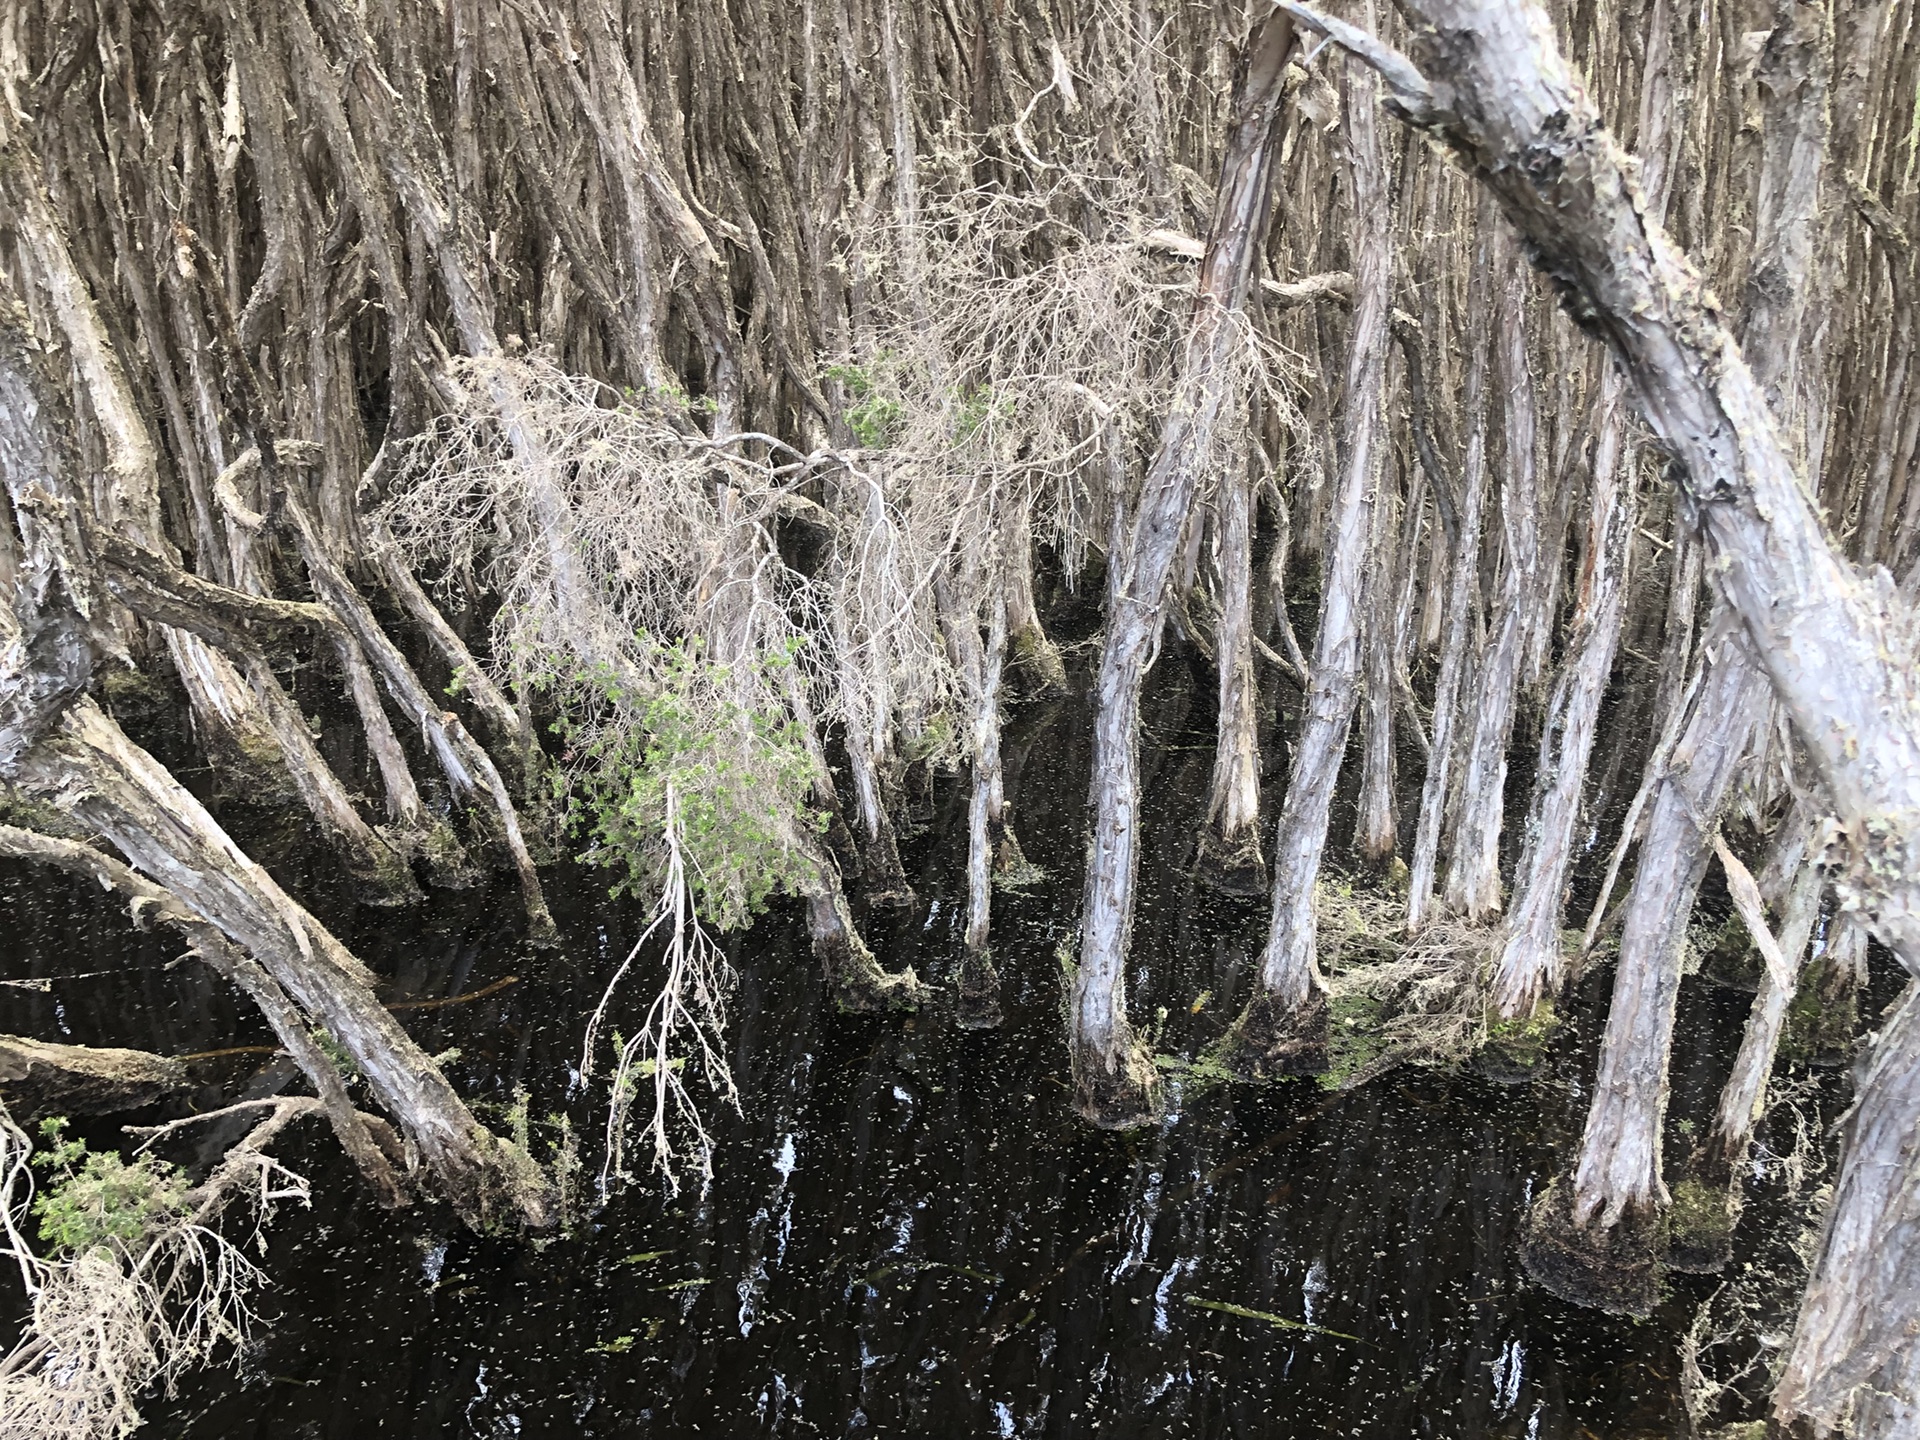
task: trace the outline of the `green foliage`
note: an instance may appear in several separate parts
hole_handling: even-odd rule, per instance
[[[1710,1248],[1725,1245],[1734,1223],[1734,1216],[1729,1204],[1729,1193],[1725,1187],[1710,1186],[1691,1176],[1685,1176],[1672,1186],[1671,1193],[1672,1205],[1666,1218],[1673,1238],[1691,1245]]]
[[[1328,1070],[1318,1078],[1323,1088],[1338,1091],[1391,1050],[1391,1042],[1380,1033],[1388,1010],[1383,1001],[1363,991],[1334,995],[1329,1002],[1328,1039]]]
[[[808,806],[817,771],[800,726],[785,710],[746,706],[737,695],[780,693],[776,683],[737,686],[731,668],[706,661],[697,643],[654,647],[661,684],[652,694],[637,695],[608,673],[593,677],[601,697],[624,721],[592,727],[563,727],[575,762],[570,789],[571,818],[590,838],[582,860],[624,872],[613,888],[644,897],[659,891],[669,858],[669,824],[684,861],[696,908],[704,922],[722,930],[740,927],[763,909],[770,894],[796,886],[808,862],[792,843],[793,823],[821,830],[827,819]],[[796,644],[756,662],[768,672],[795,664]]]
[[[316,1026],[311,1033],[316,1044],[337,1070],[345,1084],[351,1085],[363,1078],[357,1062],[343,1044],[327,1030]]]
[[[824,372],[826,378],[837,381],[847,390],[849,400],[845,416],[859,444],[868,449],[881,448],[888,444],[904,415],[902,404],[875,388],[875,368],[849,363],[826,366]]]
[[[84,1141],[61,1139],[68,1122],[63,1116],[42,1121],[39,1129],[50,1145],[34,1157],[34,1162],[54,1173],[32,1206],[41,1238],[59,1254],[79,1254],[102,1246],[130,1248],[153,1227],[182,1213],[189,1183],[171,1164],[146,1154],[128,1164],[117,1152],[92,1153]]]
[[[1512,1066],[1530,1069],[1539,1063],[1561,1023],[1551,1000],[1543,1000],[1527,1015],[1508,1020],[1489,1013],[1485,1046],[1496,1052]]]

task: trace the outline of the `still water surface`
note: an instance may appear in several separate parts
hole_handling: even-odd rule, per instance
[[[1024,894],[998,896],[994,931],[1008,1018],[999,1032],[963,1032],[938,1005],[915,1017],[846,1018],[825,1003],[794,917],[777,912],[732,946],[740,978],[728,1040],[743,1113],[720,1115],[713,1186],[668,1200],[651,1181],[623,1191],[564,1237],[531,1244],[465,1235],[441,1212],[374,1212],[317,1129],[285,1152],[316,1181],[313,1208],[283,1207],[269,1233],[270,1324],[238,1370],[195,1375],[175,1399],[150,1405],[148,1435],[189,1440],[366,1436],[1051,1436],[1678,1437],[1690,1434],[1681,1395],[1681,1337],[1715,1281],[1678,1277],[1658,1314],[1641,1324],[1567,1306],[1529,1284],[1514,1257],[1515,1225],[1577,1136],[1609,975],[1589,976],[1566,1033],[1530,1084],[1407,1069],[1340,1096],[1307,1081],[1209,1090],[1174,1083],[1165,1120],[1132,1136],[1093,1133],[1068,1113],[1057,950],[1077,912],[1086,754],[1083,708],[1073,700],[1025,717],[1009,733],[1009,784],[1022,841],[1050,877]],[[462,1092],[501,1107],[524,1084],[536,1116],[565,1108],[590,1132],[598,1100],[571,1087],[582,1021],[643,921],[635,907],[605,899],[602,876],[560,873],[550,893],[568,941],[559,962],[521,947],[511,888],[437,899],[427,915],[333,914],[360,954],[409,996],[457,996],[513,974],[518,982],[468,1004],[405,1013],[429,1052],[461,1051],[449,1070]],[[10,1030],[189,1053],[265,1039],[242,1002],[67,881],[9,869],[5,974],[95,977],[0,993]],[[1148,714],[1149,825],[1132,1003],[1167,1053],[1194,1053],[1233,1015],[1265,922],[1261,909],[1211,900],[1186,880],[1193,801],[1205,785],[1211,726],[1189,729],[1178,697]],[[963,904],[964,795],[936,786],[909,861],[920,903],[865,919],[876,953],[937,983],[951,979]],[[1736,1043],[1744,1000],[1688,982],[1675,1057],[1674,1119],[1705,1115]],[[257,1055],[209,1061],[209,1081],[270,1090],[285,1072]],[[1749,1208],[1745,1249],[1767,1254],[1798,1222],[1764,1201]]]

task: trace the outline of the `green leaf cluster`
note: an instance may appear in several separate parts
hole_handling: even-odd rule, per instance
[[[837,381],[847,390],[849,400],[845,416],[858,442],[864,448],[878,449],[888,444],[904,415],[904,407],[896,400],[876,388],[874,371],[866,366],[848,363],[826,366],[823,372],[827,378]]]
[[[32,1205],[41,1238],[58,1254],[77,1254],[101,1247],[130,1248],[152,1228],[183,1213],[189,1182],[173,1165],[147,1154],[127,1163],[117,1152],[91,1153],[84,1140],[61,1138],[68,1121],[62,1116],[41,1121],[40,1131],[50,1144],[33,1158],[35,1163],[54,1173]]]
[[[646,898],[660,890],[668,857],[667,826],[673,827],[696,908],[704,922],[724,931],[746,925],[774,892],[795,888],[809,861],[793,844],[796,825],[820,829],[826,821],[807,804],[817,774],[801,728],[786,709],[745,705],[736,696],[780,694],[779,683],[738,684],[732,668],[708,661],[695,641],[653,648],[660,684],[649,694],[635,695],[609,674],[598,678],[604,697],[628,722],[575,729],[568,738],[576,763],[568,797],[574,821],[590,838],[583,860],[622,872],[613,889]],[[795,664],[797,643],[752,662],[768,673]]]

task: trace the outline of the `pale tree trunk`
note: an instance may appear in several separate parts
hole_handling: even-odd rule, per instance
[[[1450,537],[1452,553],[1443,615],[1445,628],[1436,683],[1428,768],[1424,779],[1409,882],[1407,932],[1417,935],[1430,921],[1444,823],[1454,789],[1452,774],[1469,649],[1479,613],[1478,574],[1486,495],[1487,381],[1492,349],[1491,334],[1483,330],[1473,345],[1465,378],[1463,404],[1468,416],[1469,430],[1462,467],[1462,489],[1457,522]],[[1477,240],[1468,289],[1470,311],[1483,315],[1490,311],[1495,227],[1498,222],[1491,199],[1483,197],[1478,207]]]
[[[1077,1109],[1097,1124],[1116,1127],[1139,1124],[1151,1114],[1155,1080],[1125,1013],[1125,971],[1140,845],[1138,727],[1141,686],[1162,632],[1165,597],[1201,470],[1213,453],[1214,428],[1229,399],[1231,354],[1268,214],[1276,134],[1286,62],[1294,43],[1291,21],[1276,15],[1263,22],[1249,42],[1248,73],[1237,101],[1178,384],[1154,462],[1144,480],[1136,512],[1117,554],[1110,556],[1109,614],[1095,690],[1092,820],[1078,962],[1069,1005],[1069,1026]]]
[[[950,652],[962,679],[972,724],[969,740],[968,897],[960,987],[960,1023],[967,1028],[991,1028],[1000,1024],[999,979],[990,951],[991,897],[995,877],[1020,863],[1018,846],[1006,821],[1001,752],[999,705],[1008,643],[1008,608],[999,585],[987,586],[987,625],[984,645],[974,603],[959,604],[947,579],[937,575],[934,584]],[[968,595],[978,592],[979,563],[971,557],[962,563],[961,584]]]
[[[1364,863],[1382,871],[1392,862],[1397,845],[1394,784],[1395,775],[1394,732],[1399,604],[1404,588],[1398,585],[1400,547],[1395,523],[1394,486],[1387,481],[1388,465],[1383,463],[1372,508],[1368,595],[1363,624],[1363,697],[1359,813],[1357,847]]]
[[[1625,425],[1623,384],[1610,365],[1600,383],[1601,426],[1593,450],[1589,516],[1578,600],[1565,662],[1550,697],[1541,741],[1536,782],[1510,913],[1503,929],[1492,984],[1492,1005],[1503,1020],[1519,1020],[1554,1002],[1567,979],[1561,922],[1567,878],[1573,859],[1588,764],[1620,633],[1626,590],[1629,552],[1637,511],[1630,457],[1622,458]]]
[[[1221,476],[1218,498],[1217,543],[1221,584],[1220,615],[1215,637],[1218,695],[1217,736],[1208,812],[1199,839],[1199,877],[1224,893],[1245,895],[1265,893],[1266,868],[1259,841],[1260,798],[1257,699],[1251,608],[1252,560],[1252,497],[1247,475],[1235,464]]]
[[[1757,383],[1690,266],[1646,214],[1622,155],[1563,59],[1538,8],[1508,0],[1406,0],[1420,63],[1432,81],[1398,67],[1402,103],[1441,128],[1498,196],[1543,265],[1568,287],[1629,369],[1646,420],[1672,453],[1690,516],[1714,554],[1710,571],[1823,783],[1839,825],[1837,892],[1906,967],[1920,975],[1920,695],[1915,695],[1910,614],[1883,576],[1864,581],[1834,552]],[[1913,1185],[1910,1140],[1920,1125],[1920,1006],[1914,987],[1878,1042],[1862,1076],[1824,1237],[1776,1398],[1776,1414],[1833,1429],[1859,1387],[1907,1362],[1920,1310],[1920,1188]]]
[[[1445,893],[1448,908],[1473,923],[1487,923],[1502,911],[1499,857],[1509,747],[1524,644],[1539,566],[1539,490],[1536,444],[1538,423],[1526,332],[1526,297],[1530,289],[1526,260],[1505,243],[1497,270],[1496,340],[1505,419],[1506,462],[1499,507],[1502,540],[1499,591],[1490,622],[1488,643],[1476,676],[1472,729],[1466,745],[1461,777],[1461,799]]]
[[[1341,415],[1338,483],[1324,553],[1321,603],[1303,724],[1293,759],[1273,852],[1273,909],[1255,992],[1221,1045],[1227,1061],[1246,1073],[1308,1072],[1325,1067],[1327,991],[1317,962],[1316,889],[1327,840],[1330,807],[1354,710],[1361,666],[1361,631],[1378,472],[1391,273],[1391,240],[1384,155],[1375,121],[1377,86],[1369,72],[1354,64],[1346,75],[1345,129],[1356,227],[1354,301],[1349,360]]]
[[[1636,878],[1627,904],[1612,996],[1590,1105],[1570,1183],[1564,1179],[1535,1207],[1521,1255],[1534,1277],[1565,1298],[1627,1313],[1647,1314],[1656,1298],[1659,1216],[1671,1201],[1661,1176],[1661,1136],[1667,1098],[1668,1058],[1682,969],[1686,929],[1723,798],[1742,757],[1764,694],[1764,680],[1730,653],[1741,643],[1729,638],[1710,661],[1686,729],[1655,788]]]

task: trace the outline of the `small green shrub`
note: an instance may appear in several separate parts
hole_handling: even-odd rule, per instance
[[[825,367],[824,376],[842,383],[850,397],[845,415],[858,443],[864,448],[877,449],[888,445],[904,414],[903,405],[876,389],[874,368],[855,364],[837,364]]]
[[[725,931],[746,924],[776,891],[791,889],[802,879],[809,861],[793,844],[795,828],[821,830],[827,819],[808,805],[817,770],[800,726],[784,708],[744,705],[738,695],[781,693],[774,676],[761,675],[753,686],[737,686],[731,668],[706,661],[697,642],[653,647],[658,689],[640,696],[607,673],[593,679],[615,720],[591,726],[563,726],[574,765],[563,781],[573,821],[590,839],[582,860],[624,872],[612,889],[645,898],[655,894],[664,880],[671,839],[681,852],[696,909],[704,922]],[[771,673],[795,664],[796,644],[755,662]]]
[[[171,1164],[146,1154],[128,1164],[117,1152],[91,1153],[84,1141],[61,1139],[68,1120],[57,1117],[42,1121],[40,1127],[50,1146],[34,1157],[35,1163],[55,1173],[32,1205],[41,1237],[58,1254],[79,1254],[100,1247],[130,1248],[149,1230],[183,1212],[189,1182]]]

